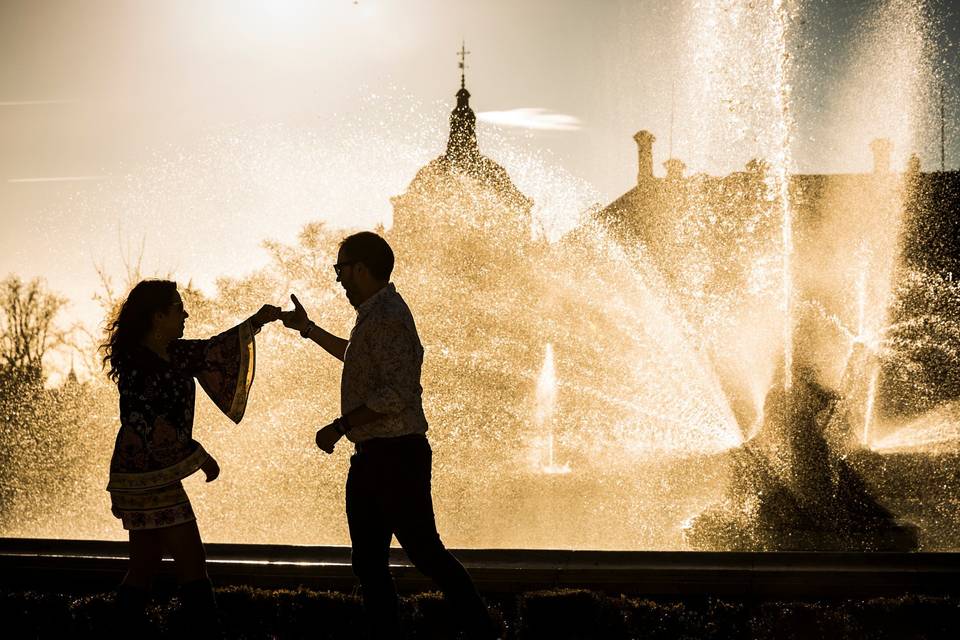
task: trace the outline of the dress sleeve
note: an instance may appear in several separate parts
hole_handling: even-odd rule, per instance
[[[173,364],[187,374],[196,378],[207,395],[224,414],[236,423],[240,422],[244,414],[255,371],[255,352],[254,329],[248,320],[227,331],[206,340],[176,340],[168,350]]]

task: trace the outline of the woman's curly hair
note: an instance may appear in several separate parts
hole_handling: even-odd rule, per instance
[[[143,280],[134,286],[126,298],[118,307],[107,324],[106,331],[106,341],[99,347],[103,354],[103,366],[108,369],[107,375],[112,381],[117,382],[121,372],[132,360],[132,356],[151,327],[154,314],[165,311],[174,303],[177,292],[177,283],[166,280]]]

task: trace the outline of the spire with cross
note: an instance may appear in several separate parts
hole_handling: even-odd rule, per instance
[[[475,127],[476,117],[469,104],[470,94],[465,85],[466,56],[472,52],[467,51],[463,40],[460,49],[457,53],[459,59],[458,66],[461,72],[461,88],[456,92],[457,104],[450,115],[450,134],[446,157],[464,161],[468,159],[473,162],[479,155],[477,145]]]
[[[460,51],[458,51],[458,55],[460,59],[458,66],[461,71],[461,89],[465,89],[465,76],[466,60],[466,56],[471,53],[465,49],[465,40],[464,40]]]

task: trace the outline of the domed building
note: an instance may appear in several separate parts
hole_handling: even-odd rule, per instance
[[[461,85],[456,94],[457,103],[450,116],[450,130],[445,152],[419,170],[404,193],[391,198],[393,209],[393,235],[401,240],[422,237],[426,234],[449,233],[471,236],[478,233],[502,241],[526,242],[530,238],[532,201],[517,189],[504,168],[480,152],[476,134],[476,116],[469,103],[470,93],[465,87],[464,58],[467,52],[461,48]]]

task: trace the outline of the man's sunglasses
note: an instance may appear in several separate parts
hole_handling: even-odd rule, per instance
[[[347,261],[339,263],[333,265],[333,268],[337,277],[341,276],[341,273],[344,268],[360,262],[359,260],[354,260],[352,261]]]

